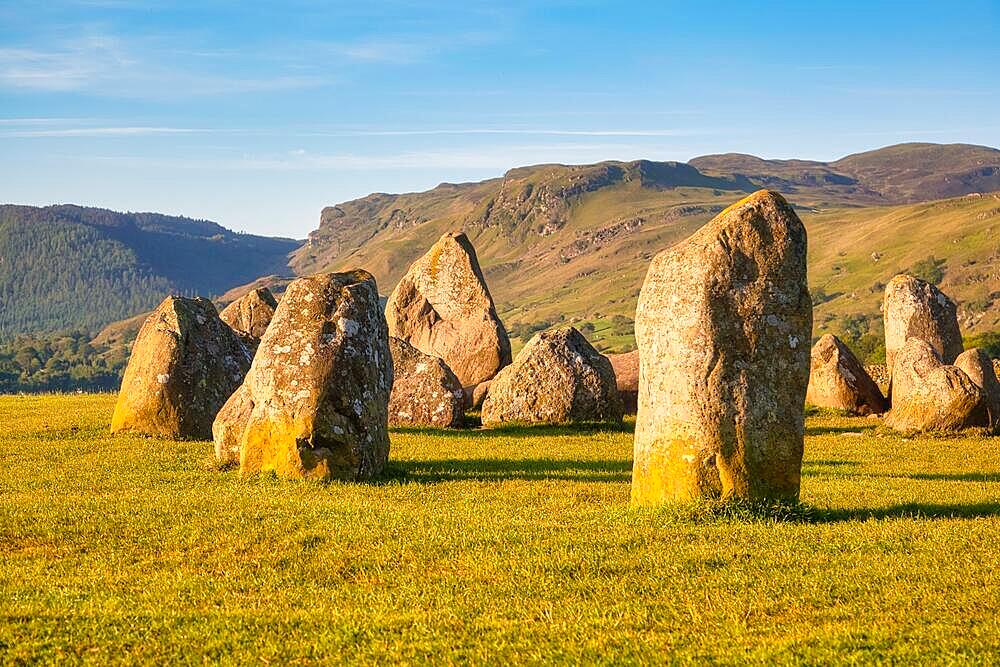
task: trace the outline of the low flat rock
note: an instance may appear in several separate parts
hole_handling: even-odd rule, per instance
[[[459,380],[442,359],[421,352],[404,341],[390,336],[390,349],[393,361],[394,379],[388,410],[390,426],[430,426],[442,428],[456,428],[462,425],[464,413],[465,393]]]
[[[484,427],[506,422],[537,423],[554,423],[608,421],[622,421],[623,408],[616,386],[613,368],[608,360],[593,348],[583,335],[573,327],[537,333],[524,347],[510,366],[506,367],[493,379],[482,407],[481,417]]]
[[[135,432],[171,438],[210,439],[212,422],[220,409],[241,383],[250,365],[249,353],[237,336],[219,317],[213,304],[208,299],[169,296],[145,320],[134,343],[112,419],[111,432]]]
[[[217,459],[224,463],[239,462],[241,474],[273,473],[282,478],[365,480],[381,474],[389,455],[388,405],[393,376],[387,329],[374,277],[362,270],[349,272],[319,274],[295,280],[289,285],[261,342],[246,380],[221,411],[213,427]]]
[[[832,334],[826,334],[814,345],[811,354],[810,378],[806,396],[806,403],[814,406],[841,410],[857,415],[882,414],[888,410],[888,402],[875,382],[870,378],[865,369],[851,350]]]
[[[954,365],[966,373],[975,385],[983,391],[983,401],[982,410],[985,414],[985,425],[993,430],[1000,429],[1000,385],[993,362],[985,352],[978,348],[973,348],[964,352],[956,358]]]
[[[892,375],[892,409],[886,414],[885,425],[904,433],[936,431],[954,431],[977,426],[985,426],[984,393],[963,370],[953,365],[944,364],[935,349],[928,342],[912,337],[896,355]]]

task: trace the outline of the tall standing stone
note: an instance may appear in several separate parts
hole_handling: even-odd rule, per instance
[[[649,505],[694,498],[796,499],[799,493],[804,430],[804,403],[809,373],[812,308],[806,280],[806,230],[793,210],[777,192],[759,191],[729,207],[684,242],[657,255],[651,263],[638,302],[635,332],[641,360],[632,488],[632,504]]]
[[[289,285],[263,337],[246,380],[221,411],[213,427],[217,457],[223,462],[239,462],[242,475],[271,471],[281,478],[364,480],[378,475],[386,464],[389,451],[387,409],[393,376],[387,329],[374,278],[363,270],[349,272],[320,274],[298,279]]]
[[[811,364],[809,382],[805,402],[818,407],[838,409],[857,415],[881,414],[888,410],[888,402],[877,385],[851,350],[832,334],[825,334],[813,347],[811,354]]]
[[[442,358],[466,388],[492,378],[502,368],[511,362],[511,351],[508,335],[497,314],[472,245],[464,233],[447,233],[427,253],[414,263],[391,294],[386,305],[386,316],[391,336],[402,339],[424,353]]]
[[[263,335],[272,319],[278,303],[268,288],[262,287],[250,291],[240,298],[226,306],[220,313],[220,318],[234,330],[251,352],[255,352]]]
[[[901,274],[891,279],[885,288],[882,308],[885,332],[886,364],[891,375],[896,355],[910,338],[917,338],[926,342],[935,350],[943,363],[950,365],[964,349],[957,319],[957,309],[955,303],[935,286],[912,276]]]
[[[207,299],[169,296],[145,320],[134,343],[112,419],[112,432],[128,431],[173,438],[210,438],[212,423],[220,409],[242,381],[250,363],[249,353],[234,332],[221,321],[213,304]]]

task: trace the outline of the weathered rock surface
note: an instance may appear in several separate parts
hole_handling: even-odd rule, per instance
[[[910,338],[918,338],[930,344],[944,363],[949,364],[964,350],[957,318],[956,304],[935,286],[912,276],[900,274],[891,279],[885,288],[882,308],[885,332],[886,364],[891,374],[894,368],[895,357]]]
[[[134,343],[112,419],[112,432],[128,431],[173,438],[210,438],[212,423],[220,409],[242,381],[250,364],[249,353],[236,335],[219,317],[213,304],[208,299],[171,296],[166,298],[145,320]]]
[[[605,355],[611,363],[615,373],[618,391],[623,403],[626,414],[635,414],[637,410],[638,400],[639,368],[639,352],[637,350],[622,354],[611,354]]]
[[[985,413],[985,425],[994,428],[1000,427],[1000,382],[997,377],[993,361],[989,357],[984,351],[978,348],[972,348],[959,355],[956,359],[954,365],[966,373],[974,384],[983,391],[983,402],[982,409]]]
[[[470,409],[480,409],[488,396],[492,380],[488,380],[475,385],[470,393],[469,406]]]
[[[273,317],[277,302],[269,289],[263,287],[252,290],[223,309],[220,314],[220,318],[234,330],[251,352],[255,352],[264,333]]]
[[[779,194],[761,190],[727,208],[686,241],[658,254],[652,261],[640,294],[636,317],[636,334],[640,358],[640,377],[632,488],[632,504],[649,505],[698,497],[735,497],[751,499],[795,499],[799,493],[804,430],[804,402],[809,375],[812,308],[806,280],[807,232],[796,214]]]
[[[886,414],[885,423],[891,428],[906,433],[930,431],[952,431],[974,426],[985,426],[984,393],[964,371],[955,366],[942,363],[937,351],[927,342],[917,338],[912,338],[896,353],[892,376],[892,409]]]
[[[465,393],[459,380],[440,358],[425,354],[400,339],[390,337],[390,349],[393,362],[394,378],[389,405],[389,422],[390,426],[409,425],[421,425],[445,428],[461,426],[464,415]]]
[[[889,371],[888,367],[884,364],[871,364],[863,366],[869,377],[875,382],[884,396],[888,397],[889,386],[890,382]]]
[[[806,402],[811,405],[842,410],[858,415],[881,414],[888,410],[888,401],[851,350],[832,334],[825,334],[812,348],[810,374],[806,397]]]
[[[393,376],[387,329],[374,278],[363,270],[320,274],[298,279],[289,285],[263,337],[246,380],[220,413],[213,428],[217,458],[224,463],[238,458],[242,475],[271,472],[282,478],[365,480],[380,474],[387,462],[389,447],[387,411]]]
[[[583,335],[573,327],[537,333],[525,346],[511,365],[501,370],[493,380],[482,408],[481,417],[484,426],[507,422],[530,422],[553,423],[599,421],[621,421],[624,409],[617,392],[613,368],[608,360],[593,348]]]
[[[390,335],[402,339],[424,353],[442,358],[466,388],[490,379],[512,360],[508,335],[497,314],[471,242],[464,233],[450,233],[444,235],[426,254],[412,265],[388,299],[386,313]]]

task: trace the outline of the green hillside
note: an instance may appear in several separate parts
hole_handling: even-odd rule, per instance
[[[543,165],[512,170],[502,178],[471,184],[445,184],[428,192],[399,195],[378,194],[325,209],[318,229],[290,261],[298,274],[360,266],[373,272],[383,293],[388,293],[410,265],[445,231],[463,229],[472,239],[501,314],[516,339],[523,341],[535,331],[561,321],[577,321],[600,349],[624,351],[633,345],[630,321],[650,257],[687,236],[730,203],[763,186],[783,192],[797,208],[810,232],[810,279],[817,301],[816,333],[838,332],[867,355],[878,356],[880,286],[899,271],[929,271],[961,305],[962,324],[969,335],[1000,328],[1000,249],[997,238],[1000,202],[992,193],[917,204],[906,203],[923,193],[977,193],[979,188],[1000,189],[1000,151],[979,146],[906,144],[826,163],[796,160],[776,161],[741,155],[706,156],[690,163],[610,162],[579,166]]]
[[[300,244],[293,240],[268,238],[235,233],[211,222],[149,213],[120,213],[99,209],[65,205],[40,208],[6,205],[0,206],[0,339],[10,338],[19,333],[53,331],[67,328],[95,330],[108,323],[148,310],[169,293],[216,295],[264,274],[287,272],[287,255]]]

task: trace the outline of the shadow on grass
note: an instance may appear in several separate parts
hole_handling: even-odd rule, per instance
[[[516,480],[539,481],[555,480],[589,482],[629,482],[631,478],[631,461],[621,460],[509,459],[449,459],[441,460],[391,461],[379,483],[383,484],[402,483],[431,484],[450,481],[497,481]]]
[[[509,424],[487,428],[478,428],[473,422],[473,428],[453,429],[444,429],[429,427],[392,427],[389,434],[420,435],[447,438],[473,439],[480,438],[503,437],[521,438],[561,436],[585,436],[603,433],[630,433],[634,431],[634,423],[627,421],[621,423],[600,422],[567,424]]]
[[[856,433],[860,436],[871,431],[875,426],[869,423],[861,424],[846,426],[806,426],[805,433],[806,436],[817,436],[848,433]]]
[[[755,502],[740,500],[702,500],[690,503],[667,506],[651,510],[678,522],[705,523],[713,522],[819,524],[895,519],[959,519],[1000,517],[1000,502],[989,502],[968,504],[930,503],[919,502],[898,504],[879,508],[850,508],[820,509],[804,503],[784,502]]]

